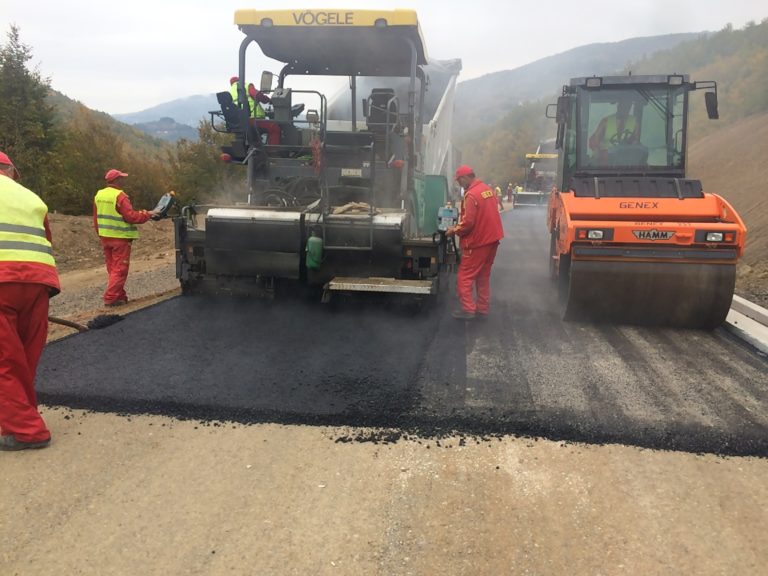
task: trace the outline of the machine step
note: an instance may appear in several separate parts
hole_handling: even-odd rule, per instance
[[[326,286],[326,290],[332,291],[393,293],[414,294],[419,294],[428,295],[436,292],[436,283],[431,280],[414,280],[391,278],[372,277],[368,278],[350,277],[334,277]]]

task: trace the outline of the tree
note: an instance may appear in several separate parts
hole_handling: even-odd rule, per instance
[[[31,49],[21,42],[18,27],[12,24],[8,36],[8,42],[0,47],[0,149],[10,155],[23,176],[25,185],[45,197],[45,191],[53,173],[46,161],[56,142],[53,108],[46,103],[46,98],[50,84],[49,80],[42,78],[38,70],[30,70],[28,64],[32,56]]]
[[[183,139],[177,142],[175,158],[171,158],[173,185],[184,201],[209,202],[225,202],[244,201],[247,192],[245,169],[240,166],[224,164],[219,158],[222,145],[228,144],[229,137],[215,131],[210,123],[201,121],[198,127],[198,140],[193,142]]]

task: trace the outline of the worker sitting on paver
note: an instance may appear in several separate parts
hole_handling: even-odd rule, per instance
[[[266,144],[271,145],[279,145],[281,138],[281,132],[279,124],[273,121],[266,119],[266,113],[262,105],[272,102],[269,96],[258,90],[253,83],[249,83],[247,87],[247,94],[249,109],[249,124],[256,127],[259,132],[266,133],[267,137]],[[230,78],[230,93],[232,97],[233,104],[237,107],[239,100],[238,92],[237,88],[239,79],[237,75]]]

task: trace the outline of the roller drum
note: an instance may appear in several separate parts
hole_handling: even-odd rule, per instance
[[[560,278],[560,300],[563,319],[572,320],[713,329],[723,323],[730,308],[735,285],[736,270],[734,264],[643,262],[580,260],[572,261],[565,255],[561,261]]]

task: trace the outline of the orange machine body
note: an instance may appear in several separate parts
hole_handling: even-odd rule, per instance
[[[556,144],[559,151],[558,181],[550,193],[547,216],[550,233],[550,274],[557,283],[563,319],[676,326],[694,328],[713,328],[724,322],[733,296],[737,262],[744,252],[747,229],[737,212],[722,195],[704,192],[701,181],[686,177],[686,134],[689,91],[705,88],[709,118],[718,118],[715,82],[693,83],[685,75],[576,78],[565,87],[557,105],[558,134]]]

